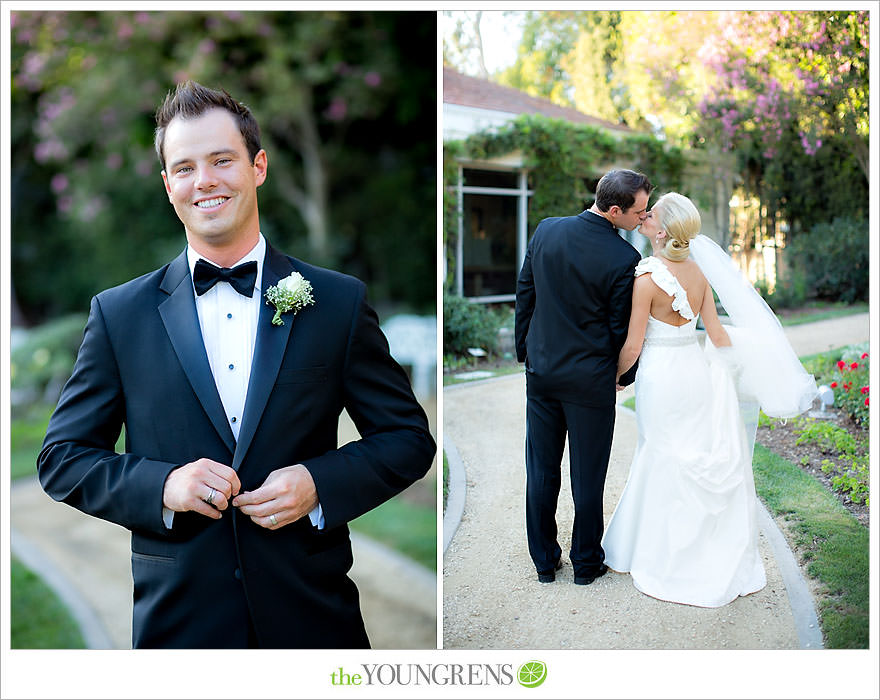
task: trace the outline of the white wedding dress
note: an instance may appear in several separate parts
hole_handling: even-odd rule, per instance
[[[636,269],[636,276],[650,272],[655,283],[674,299],[672,308],[690,322],[677,327],[649,317],[644,344],[635,381],[638,442],[626,486],[603,537],[606,564],[615,571],[631,573],[635,588],[658,599],[705,607],[720,607],[739,597],[762,589],[767,582],[757,543],[757,501],[752,472],[752,444],[746,430],[729,358],[706,338],[704,350],[696,335],[696,321],[683,288],[659,258],[645,258]]]

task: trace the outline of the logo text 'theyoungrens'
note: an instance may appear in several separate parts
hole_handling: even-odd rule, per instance
[[[335,686],[381,685],[424,686],[473,686],[510,685],[514,683],[515,677],[512,664],[389,664],[361,664],[358,671],[347,671],[340,667],[331,673],[331,684]]]

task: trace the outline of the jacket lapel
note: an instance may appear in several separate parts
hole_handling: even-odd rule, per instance
[[[275,383],[284,355],[296,315],[288,314],[283,315],[284,324],[280,326],[272,325],[271,321],[275,311],[273,306],[261,299],[255,346],[242,424],[232,466],[237,471],[245,456],[256,431],[270,394]],[[258,292],[262,296],[268,288],[294,271],[294,267],[288,258],[267,244],[261,284],[261,288]]]
[[[169,266],[159,288],[170,296],[159,304],[159,312],[166,330],[179,361],[194,391],[211,422],[231,452],[235,451],[235,440],[228,423],[210,367],[201,334],[185,250]]]

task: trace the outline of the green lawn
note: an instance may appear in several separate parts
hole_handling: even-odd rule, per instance
[[[794,545],[810,577],[818,581],[825,595],[818,602],[820,622],[825,638],[825,648],[868,648],[869,628],[869,530],[858,522],[817,479],[760,445],[755,445],[754,468],[756,490],[773,514],[782,516],[795,536]]]
[[[11,601],[10,605],[11,639],[11,648],[24,649],[82,649],[86,648],[78,627],[63,604],[39,577],[13,557],[11,561]]]
[[[373,511],[352,522],[352,528],[399,551],[436,571],[436,511],[434,507],[413,504],[396,497]],[[43,408],[32,412],[26,416],[17,417],[11,421],[11,435],[12,449],[11,470],[13,479],[36,474],[35,460],[39,452],[52,409]],[[116,446],[117,451],[124,450],[124,430]]]
[[[48,422],[54,407],[39,406],[30,410],[23,415],[14,414],[10,422],[10,441],[11,445],[10,468],[12,480],[36,474],[36,459],[40,450]]]
[[[443,457],[443,509],[445,514],[445,510],[448,497],[449,487],[449,468],[447,455],[444,450]]]
[[[17,562],[13,562],[11,583],[12,615],[11,643],[13,648],[84,648],[78,629],[62,604],[37,576]],[[400,498],[395,498],[351,523],[352,529],[373,538],[436,571],[436,507],[412,504]],[[52,408],[42,407],[13,418],[10,425],[11,448],[11,476],[12,480],[36,474],[36,459],[40,449]],[[124,430],[117,444],[118,452],[124,448]]]
[[[416,505],[398,497],[391,500],[351,522],[351,530],[361,533],[405,554],[431,570],[436,571],[437,535],[437,516],[435,507]]]
[[[789,310],[781,309],[777,314],[783,326],[792,326],[851,315],[868,312],[870,306],[866,303],[852,304],[821,302],[814,303],[797,309]]]
[[[799,467],[783,459],[760,444],[756,444],[753,465],[757,493],[773,514],[782,516],[789,525],[789,538],[793,532],[792,548],[805,566],[808,576],[818,582],[823,594],[816,603],[826,648],[868,648],[869,629],[869,530],[860,524],[822,483]],[[799,358],[809,372],[814,374],[820,383],[828,378],[843,348]],[[625,406],[635,410],[635,397],[624,402]]]
[[[869,530],[860,524],[822,483],[799,467],[783,459],[760,444],[756,444],[753,465],[757,493],[772,513],[785,519],[794,538],[790,544],[811,578],[818,582],[823,594],[817,605],[826,648],[868,648],[869,620]],[[821,381],[820,377],[841,356],[839,349],[800,358],[805,367]],[[635,411],[635,397],[630,397],[622,404]]]

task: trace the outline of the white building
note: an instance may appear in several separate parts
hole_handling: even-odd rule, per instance
[[[471,300],[485,303],[514,301],[517,275],[524,259],[529,235],[528,226],[529,201],[532,194],[529,171],[520,152],[512,152],[490,160],[459,159],[456,181],[444,183],[447,188],[454,188],[457,204],[457,233],[455,250],[449,254],[454,260],[455,277],[451,291]],[[615,139],[639,133],[626,126],[612,123],[490,81],[464,75],[445,66],[443,72],[443,142],[463,140],[472,134],[503,125],[523,114],[537,114],[603,129]],[[729,166],[720,159],[691,153],[687,158],[685,194],[696,195],[702,215],[702,232],[719,241],[726,241],[729,229],[729,202],[732,186]],[[634,168],[633,163],[622,158],[617,162],[597,163],[595,172],[586,174],[583,184],[592,193],[603,173],[615,168]],[[639,234],[620,230],[621,235],[640,249],[643,242]],[[557,212],[561,216],[578,214],[593,203],[587,199],[581,209]]]
[[[459,212],[454,292],[473,301],[490,302],[514,301],[517,275],[524,259],[529,234],[527,216],[530,196],[529,171],[524,165],[521,152],[513,152],[488,161],[459,160],[457,183],[445,183],[456,186]],[[465,75],[444,66],[443,75],[443,141],[462,140],[472,134],[507,123],[521,114],[538,114],[575,123],[601,127],[616,135],[636,133],[628,127],[611,123],[530,95],[515,89]],[[588,183],[593,189],[602,174],[613,167],[631,167],[628,163],[608,164]],[[558,213],[564,215],[580,213],[573,211]]]

